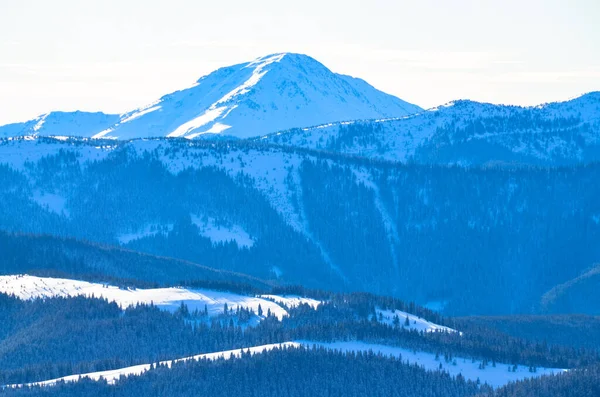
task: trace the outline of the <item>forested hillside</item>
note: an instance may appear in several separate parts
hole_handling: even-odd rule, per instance
[[[55,389],[39,388],[0,392],[0,395],[15,396],[44,396],[50,393],[67,396],[195,396],[199,395],[226,396],[308,396],[328,396],[333,395],[356,396],[441,396],[473,396],[481,390],[475,381],[456,380],[443,373],[427,372],[417,367],[404,365],[401,360],[385,358],[374,354],[345,354],[322,350],[301,349],[277,350],[252,357],[247,356],[237,360],[203,361],[178,365],[171,369],[159,368],[140,377],[134,377],[121,381],[117,388],[101,383],[94,383],[83,381],[72,384],[57,385]]]
[[[516,397],[520,396],[541,397],[593,397],[600,394],[600,367],[595,366],[568,372],[560,376],[553,376],[532,380],[527,380],[515,383],[485,395],[491,397]]]
[[[429,166],[396,164],[243,142],[134,141],[122,142],[36,139],[32,140],[4,140],[0,145],[1,200],[7,204],[0,208],[0,230],[66,236],[186,260],[210,267],[249,274],[265,280],[345,291],[358,290],[391,295],[437,308],[449,314],[497,314],[568,311],[598,313],[600,309],[595,303],[579,299],[568,306],[544,304],[547,291],[584,275],[600,257],[599,165],[592,164],[566,168]],[[140,269],[114,274],[123,277],[141,277]],[[24,263],[23,271],[37,268],[33,260],[44,260],[43,255]],[[170,279],[182,278],[176,266],[190,266],[178,261]],[[156,281],[157,277],[145,275],[146,280]]]
[[[278,318],[270,312],[252,311],[242,306],[224,306],[220,313],[208,315],[205,310],[190,310],[184,303],[174,312],[151,305],[138,305],[125,308],[98,298],[64,297],[31,300],[0,294],[0,314],[4,320],[0,326],[0,385],[42,381],[68,375],[107,370],[212,352],[299,340],[306,348],[316,344],[328,350],[339,349],[349,353],[373,351],[403,359],[395,363],[397,375],[410,368],[428,379],[440,376],[460,390],[465,379],[500,386],[513,379],[559,372],[561,368],[578,368],[598,363],[600,356],[597,350],[567,347],[516,338],[492,328],[482,328],[466,324],[459,331],[449,328],[439,331],[441,324],[450,327],[463,324],[421,307],[395,299],[364,294],[339,294],[323,291],[308,291],[301,288],[277,287],[265,292],[279,296],[305,296],[318,298],[321,302],[317,307],[304,304],[285,305],[288,315]],[[179,378],[179,369],[163,372],[164,380]],[[363,366],[351,360],[355,355],[349,354],[348,372]],[[391,365],[396,361],[381,357],[376,360],[383,366]],[[295,360],[295,353],[283,352],[282,360]],[[419,380],[412,385],[416,390],[428,390]],[[251,365],[259,368],[263,359],[258,355]],[[321,350],[315,353],[315,360],[324,354],[332,359],[331,354]],[[388,322],[382,313],[395,313],[393,321]],[[249,364],[245,358],[242,363],[224,364],[244,367]],[[262,318],[257,324],[247,321],[257,315]],[[339,374],[339,367],[328,367],[332,374]],[[199,365],[181,366],[186,371]],[[203,366],[213,367],[211,363],[199,363]],[[423,370],[442,372],[432,374]],[[229,288],[238,288],[234,282]]]
[[[201,280],[206,284],[217,285],[221,282],[243,284],[251,288],[263,289],[272,287],[270,283],[244,274],[210,268],[193,262],[141,253],[117,246],[113,246],[45,235],[34,235],[16,234],[0,232],[0,245],[2,252],[0,259],[0,274],[33,274],[44,276],[83,278],[93,281],[112,281],[117,280],[128,285],[145,286],[156,286]]]

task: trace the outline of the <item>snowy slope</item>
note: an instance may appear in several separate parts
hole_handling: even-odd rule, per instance
[[[195,310],[203,311],[206,305],[210,316],[222,314],[226,303],[230,309],[245,308],[251,309],[257,314],[259,305],[265,313],[270,310],[273,315],[280,319],[287,315],[287,311],[282,307],[271,300],[225,292],[200,289],[174,288],[138,289],[123,289],[113,286],[103,284],[74,280],[31,276],[27,275],[12,275],[10,276],[0,276],[0,293],[10,294],[25,300],[39,298],[81,296],[103,298],[116,303],[123,309],[140,303],[145,304],[152,304],[164,310],[173,311],[177,310],[182,303],[186,304],[191,312]]]
[[[383,117],[396,117],[417,112],[420,108],[377,90],[362,80],[336,74],[312,58],[305,55],[285,53],[265,56],[250,62],[223,68],[201,78],[191,87],[164,96],[157,101],[122,115],[119,121],[95,135],[95,137],[112,137],[122,139],[145,137],[179,137],[194,138],[204,134],[219,134],[243,138],[256,136],[284,129],[307,126],[336,121]]]
[[[107,114],[99,112],[83,112],[79,111],[71,112],[61,112],[57,111],[41,115],[34,119],[24,122],[5,125],[0,127],[0,137],[32,136],[67,136],[90,137],[111,126],[119,120],[119,115]]]
[[[496,105],[465,100],[456,101],[412,115],[397,118],[368,120],[326,124],[315,127],[280,132],[259,138],[259,140],[273,143],[331,151],[395,161],[414,161],[424,163],[463,164],[479,164],[491,161],[515,161],[539,164],[560,164],[599,160],[600,134],[600,92],[593,92],[568,101],[525,107]]]
[[[48,156],[52,156],[62,152],[69,152],[77,157],[83,170],[94,161],[105,159],[113,154],[124,152],[132,159],[149,155],[156,156],[165,166],[170,173],[177,174],[189,168],[196,169],[212,167],[222,170],[233,178],[243,175],[253,179],[254,187],[262,193],[287,224],[309,238],[313,237],[302,213],[298,213],[294,203],[301,194],[298,183],[290,185],[290,180],[299,181],[299,171],[302,160],[313,157],[274,148],[242,150],[234,146],[225,151],[209,146],[163,139],[145,139],[130,141],[112,141],[80,140],[72,139],[64,141],[54,139],[29,137],[25,138],[0,140],[0,164],[5,164],[16,170],[26,171],[26,162],[35,163]],[[235,241],[239,247],[251,248],[255,241],[242,225],[230,224],[223,224],[204,214],[191,213],[191,220],[198,228],[200,234],[211,239],[215,243]],[[114,238],[122,244],[126,244],[140,238],[168,232],[173,225],[149,223],[134,229],[120,230]],[[68,208],[63,208],[53,205],[57,212],[68,212]],[[332,261],[327,260],[331,267],[337,267]],[[39,203],[45,208],[47,203]]]
[[[318,246],[326,263],[343,278],[340,266],[331,259],[327,251],[313,234],[302,208],[297,208],[298,198],[302,197],[300,172],[302,161],[315,160],[314,156],[278,148],[259,148],[246,149],[244,145],[226,144],[218,145],[206,142],[193,143],[186,140],[154,139],[143,139],[128,141],[70,139],[65,141],[48,138],[30,138],[24,139],[10,139],[0,140],[0,164],[6,164],[14,169],[29,173],[26,162],[36,163],[47,156],[52,156],[62,152],[69,152],[78,158],[82,170],[95,161],[125,154],[131,160],[151,156],[157,158],[171,174],[178,174],[187,169],[215,168],[221,170],[234,179],[241,176],[251,178],[253,185],[265,198],[286,224]],[[216,219],[208,214],[192,212],[190,216],[192,222],[198,229],[198,233],[216,243],[234,242],[241,248],[252,248],[257,240],[249,231],[247,226],[228,219]],[[112,237],[123,246],[141,238],[167,234],[173,227],[172,223],[160,223],[153,219],[146,222],[117,230]],[[54,202],[49,206],[39,198],[69,196],[66,192],[41,192],[32,198],[44,208],[52,208],[57,214],[69,213],[68,205],[61,207],[65,200]]]
[[[236,224],[222,224],[212,217],[206,216],[201,217],[193,214],[191,214],[192,223],[197,226],[201,235],[210,239],[214,243],[220,243],[235,242],[240,247],[251,248],[255,242],[248,232],[241,226]]]
[[[517,366],[515,373],[508,370],[514,366],[497,362],[495,367],[489,363],[485,368],[480,369],[481,361],[463,357],[454,357],[453,362],[446,362],[443,356],[436,360],[436,354],[391,346],[368,343],[358,341],[325,343],[321,342],[299,341],[304,346],[316,346],[346,352],[365,352],[372,351],[386,356],[401,357],[402,361],[417,365],[427,370],[435,371],[440,370],[440,363],[442,366],[441,370],[447,372],[452,376],[462,375],[465,379],[476,381],[477,379],[493,387],[500,387],[510,382],[537,376],[558,374],[565,371],[564,369],[548,368],[536,368],[536,372],[530,372],[528,366]]]
[[[138,376],[151,369],[152,366],[162,365],[171,368],[173,364],[193,360],[201,360],[203,359],[210,360],[239,358],[243,354],[249,353],[254,354],[266,352],[276,348],[297,347],[301,345],[296,342],[285,342],[285,343],[256,346],[242,349],[238,349],[209,353],[173,360],[169,360],[151,364],[145,364],[128,367],[112,370],[101,371],[89,373],[72,375],[45,381],[29,383],[24,386],[53,386],[62,381],[67,382],[75,382],[82,378],[88,378],[92,380],[98,380],[102,379],[106,380],[108,384],[115,384],[121,376]],[[7,385],[8,388],[21,387],[24,385]]]
[[[303,346],[308,348],[319,347],[342,352],[371,352],[389,357],[401,358],[403,362],[415,365],[430,371],[446,371],[452,376],[462,375],[466,379],[474,381],[478,380],[493,387],[500,387],[510,382],[533,377],[558,374],[566,370],[561,369],[547,368],[536,368],[536,372],[530,372],[528,366],[517,366],[516,371],[509,371],[512,365],[498,363],[494,366],[490,364],[484,368],[480,368],[481,362],[456,356],[452,362],[446,362],[443,357],[436,359],[435,354],[398,347],[368,343],[358,341],[350,342],[336,342],[330,343],[307,341],[295,341],[276,344],[263,345],[240,349],[203,354],[174,360],[163,361],[159,363],[138,365],[119,369],[72,375],[54,379],[26,384],[28,386],[55,386],[59,381],[70,382],[76,382],[82,378],[88,378],[92,380],[104,379],[109,384],[115,384],[121,376],[138,376],[149,370],[154,366],[159,365],[170,367],[175,363],[201,359],[214,360],[221,358],[226,359],[239,358],[244,353],[258,354],[278,348],[290,348]],[[24,385],[6,385],[10,388]]]
[[[385,324],[394,325],[394,321],[396,316],[398,317],[398,322],[400,326],[410,329],[413,329],[420,332],[456,332],[456,330],[451,328],[434,323],[409,313],[398,310],[388,310],[376,309],[377,316],[379,321]],[[409,326],[404,325],[407,318],[408,318]]]

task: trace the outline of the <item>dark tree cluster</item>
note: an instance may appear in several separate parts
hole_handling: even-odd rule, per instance
[[[592,366],[586,368],[570,371],[557,376],[544,376],[539,378],[527,379],[510,384],[495,391],[481,395],[487,397],[520,397],[524,396],[531,397],[595,397],[600,395],[600,366]]]

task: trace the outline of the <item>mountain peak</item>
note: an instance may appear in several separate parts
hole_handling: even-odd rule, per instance
[[[342,121],[361,119],[400,117],[422,111],[419,107],[376,89],[361,79],[334,73],[309,55],[288,52],[265,55],[248,62],[221,68],[198,79],[193,86],[165,95],[156,101],[118,116],[83,112],[52,112],[27,122],[0,128],[0,136],[29,135],[71,135],[87,137],[128,139],[150,137],[183,137],[191,139],[205,135],[221,134],[238,138],[254,137],[289,129]]]
[[[308,126],[345,120],[402,116],[420,111],[419,107],[377,90],[363,81],[334,73],[309,55],[291,53],[276,53],[257,58],[252,61],[222,68],[200,78],[194,86],[164,96],[159,100],[148,105],[122,115],[118,123],[98,133],[94,137],[108,137],[124,139],[160,136],[194,138],[207,134],[222,134],[239,138],[253,137],[291,128]]]
[[[280,53],[275,53],[259,57],[248,63],[251,64],[256,64],[265,62],[274,63],[283,61],[288,62],[313,62],[320,63],[316,59],[306,54],[290,52],[282,52]]]

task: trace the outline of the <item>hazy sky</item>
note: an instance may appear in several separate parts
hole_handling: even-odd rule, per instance
[[[531,104],[566,99],[589,91],[600,90],[600,0],[395,0],[296,0],[168,0],[0,0],[0,124],[28,119],[51,110],[97,110],[120,113],[145,104],[171,91],[191,85],[197,78],[219,67],[250,60],[273,52],[296,52],[309,54],[334,71],[363,78],[378,88],[426,108],[460,98],[498,103]]]

